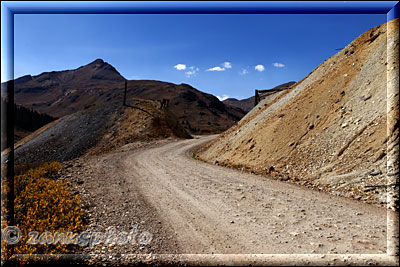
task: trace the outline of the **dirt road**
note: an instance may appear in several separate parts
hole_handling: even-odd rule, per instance
[[[139,153],[126,156],[122,159],[126,172],[128,184],[133,189],[138,188],[146,200],[157,212],[162,220],[174,230],[183,253],[315,253],[337,252],[342,253],[381,253],[386,251],[386,211],[352,201],[323,194],[288,184],[211,165],[192,159],[190,151],[199,144],[209,140],[210,138],[205,138],[178,142],[146,150]]]
[[[117,223],[121,225],[127,222],[128,218],[110,215],[109,217],[104,214],[136,214],[133,220],[145,220],[149,231],[153,231],[154,239],[153,249],[142,251],[154,253],[225,254],[332,254],[385,254],[387,247],[387,213],[385,209],[364,204],[358,201],[337,197],[298,186],[235,170],[209,164],[193,159],[191,151],[215,136],[163,143],[149,148],[111,154],[88,163],[92,168],[90,177],[85,179],[85,189],[93,199],[100,198],[102,201],[93,201],[98,215],[96,224],[106,226],[103,220],[109,219],[108,224]],[[125,250],[121,253],[134,252]]]

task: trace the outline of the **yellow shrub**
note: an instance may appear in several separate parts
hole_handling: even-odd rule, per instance
[[[29,240],[28,232],[35,231],[41,234],[49,231],[53,237],[55,232],[62,233],[72,232],[78,234],[83,231],[83,222],[82,220],[83,212],[80,208],[80,200],[79,195],[73,195],[66,184],[56,179],[57,174],[61,167],[61,164],[57,162],[50,162],[33,169],[28,170],[25,174],[15,176],[15,221],[16,226],[21,230],[22,236],[20,241],[15,247],[14,253],[23,254],[53,254],[68,253],[71,249],[73,245],[59,244],[39,244],[31,245],[26,242]]]
[[[44,163],[38,167],[31,169],[29,169],[26,173],[19,175],[15,176],[14,181],[15,190],[15,194],[16,196],[20,194],[23,189],[29,184],[33,182],[35,179],[42,178],[54,179],[61,168],[61,164],[58,162],[48,162]]]

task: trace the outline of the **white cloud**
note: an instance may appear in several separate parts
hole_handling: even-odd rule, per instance
[[[224,68],[228,69],[232,68],[232,64],[229,62],[225,62],[222,64]]]
[[[224,94],[222,97],[218,96],[215,96],[221,101],[228,99],[230,97],[228,95]]]
[[[225,62],[221,64],[220,65],[220,66],[213,67],[206,70],[207,71],[224,71],[228,69],[231,69],[232,68],[232,64],[229,62]]]
[[[188,77],[192,77],[190,76],[196,75],[196,74],[199,70],[199,68],[194,66],[189,67],[190,70],[186,72],[185,71],[185,75]]]
[[[185,70],[186,69],[186,65],[184,64],[178,64],[173,67],[176,68],[178,70]]]
[[[273,66],[279,68],[284,67],[286,66],[282,63],[281,63],[276,62],[272,64]]]
[[[222,68],[218,66],[205,70],[208,71],[224,71],[227,69],[223,68]]]
[[[260,72],[263,72],[265,69],[263,65],[256,65],[254,69]]]
[[[242,69],[240,73],[238,74],[243,75],[244,75],[248,74],[248,70],[246,69]]]

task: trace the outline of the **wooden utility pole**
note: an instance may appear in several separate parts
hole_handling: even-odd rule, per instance
[[[124,94],[123,105],[125,106],[126,105],[126,101],[127,89],[127,81],[125,81],[125,87]]]

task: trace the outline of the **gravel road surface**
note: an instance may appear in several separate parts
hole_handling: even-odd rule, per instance
[[[110,154],[100,158],[93,158],[80,166],[80,173],[90,173],[79,185],[91,199],[93,213],[91,217],[94,226],[102,225],[104,227],[119,225],[123,227],[124,221],[142,221],[142,227],[153,234],[153,244],[126,250],[127,246],[99,247],[84,250],[90,253],[117,254],[136,253],[167,254],[217,254],[221,257],[225,254],[329,254],[352,254],[355,258],[363,256],[359,254],[379,254],[386,259],[388,230],[387,221],[393,212],[357,201],[336,196],[268,178],[206,163],[193,159],[192,153],[194,149],[215,137],[215,135],[188,140],[170,141],[144,148]]]
[[[127,173],[130,188],[137,188],[148,202],[160,216],[174,231],[183,253],[271,253],[275,254],[290,253],[384,253],[386,249],[386,233],[387,221],[386,210],[373,207],[356,202],[269,179],[265,177],[242,173],[238,171],[203,163],[192,158],[190,151],[200,143],[213,137],[182,141],[146,150],[139,153],[126,156],[122,159]]]

